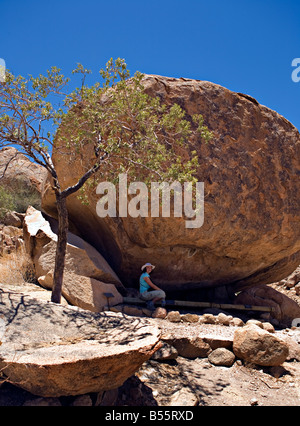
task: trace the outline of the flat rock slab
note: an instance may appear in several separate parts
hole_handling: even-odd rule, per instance
[[[1,323],[0,348],[0,371],[14,384],[36,395],[46,397],[56,397],[70,395],[77,395],[114,389],[122,385],[126,379],[135,373],[145,361],[149,359],[160,346],[160,329],[146,319],[126,316],[114,312],[95,313],[83,310],[79,308],[59,305],[36,299],[24,294],[5,290],[0,288],[0,319]]]
[[[162,329],[162,340],[170,342],[176,340],[184,339],[188,339],[192,340],[196,338],[200,338],[210,346],[212,350],[217,348],[222,347],[230,349],[232,348],[234,333],[238,327],[234,326],[229,327],[220,325],[208,324],[176,324],[176,326],[166,321],[160,321],[159,324]]]

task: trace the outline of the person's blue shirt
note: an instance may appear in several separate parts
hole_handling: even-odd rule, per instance
[[[150,275],[146,272],[144,272],[140,277],[140,292],[141,294],[147,291],[150,287],[145,280],[146,277],[150,278]]]

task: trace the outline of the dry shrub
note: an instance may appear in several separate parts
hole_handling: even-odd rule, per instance
[[[26,283],[36,283],[35,271],[33,263],[30,257],[22,245],[19,249],[10,253],[4,253],[0,258],[0,281],[2,284],[17,285],[22,285]]]

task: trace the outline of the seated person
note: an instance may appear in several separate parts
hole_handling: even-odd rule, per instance
[[[143,300],[148,302],[146,306],[150,309],[154,309],[154,303],[160,301],[162,306],[165,306],[165,299],[166,295],[164,291],[162,290],[151,281],[150,276],[151,271],[156,267],[150,263],[146,263],[141,269],[143,273],[140,277],[140,298]],[[154,289],[150,291],[150,289]]]

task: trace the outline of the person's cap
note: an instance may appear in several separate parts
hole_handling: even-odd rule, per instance
[[[154,268],[156,267],[150,263],[146,263],[146,264],[142,266],[141,270],[142,270],[148,266],[151,266],[153,271]]]

